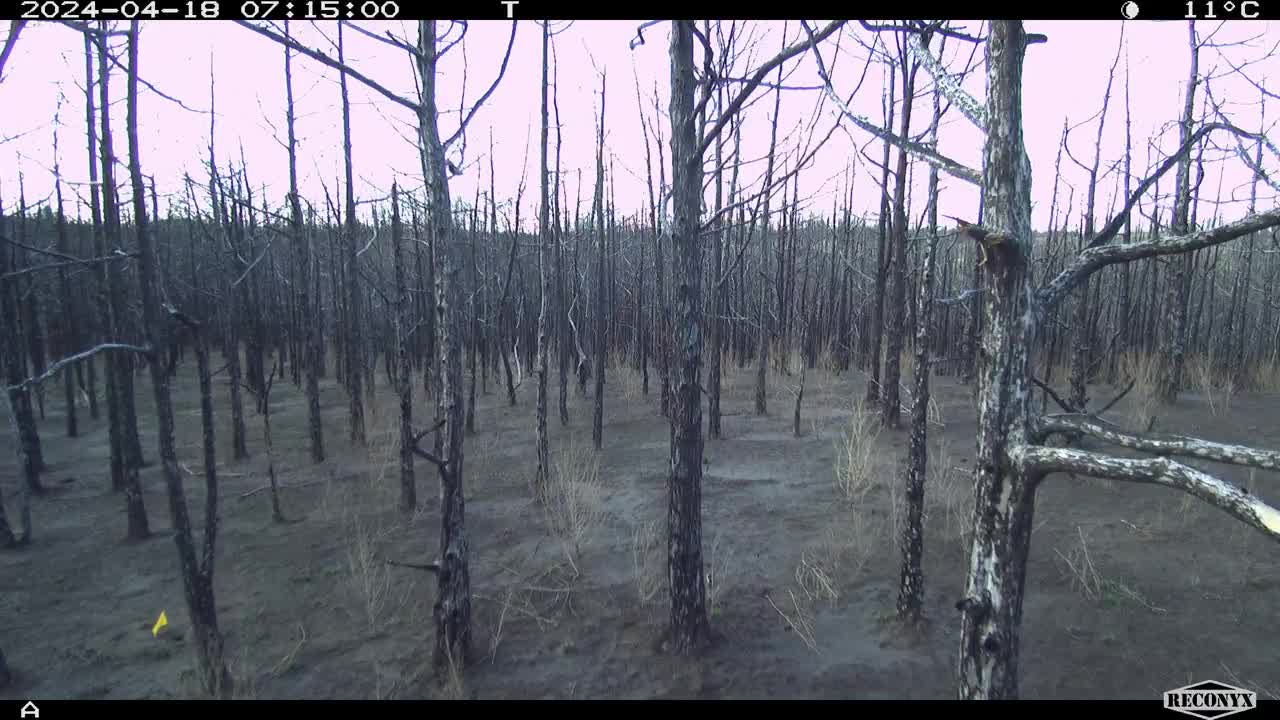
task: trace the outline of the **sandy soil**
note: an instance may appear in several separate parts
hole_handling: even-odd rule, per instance
[[[873,477],[862,502],[850,502],[837,490],[833,466],[865,380],[861,374],[809,373],[800,438],[791,432],[794,377],[772,375],[769,415],[752,414],[752,372],[727,366],[722,440],[706,442],[704,533],[716,644],[701,659],[681,660],[656,653],[655,641],[665,624],[665,478],[669,428],[657,411],[656,379],[647,398],[633,372],[616,373],[607,387],[604,439],[596,483],[573,484],[583,531],[575,544],[554,532],[528,490],[533,466],[533,381],[524,382],[511,408],[493,378],[477,409],[477,434],[466,439],[466,483],[475,599],[476,657],[459,681],[441,690],[426,679],[434,577],[384,561],[426,563],[438,544],[435,470],[419,462],[420,510],[410,519],[396,512],[398,474],[393,397],[379,375],[366,452],[348,446],[343,392],[330,381],[322,384],[328,462],[314,467],[307,459],[304,398],[292,384],[277,384],[273,397],[273,428],[287,524],[272,523],[264,486],[266,462],[260,419],[249,410],[250,461],[230,463],[228,410],[219,409],[223,521],[216,580],[219,617],[241,696],[265,698],[411,698],[447,695],[487,698],[947,698],[953,696],[960,591],[966,562],[962,540],[972,503],[961,466],[972,458],[974,419],[968,387],[938,377],[926,524],[925,566],[929,623],[922,632],[904,633],[892,620],[898,568],[891,492],[907,440],[907,431],[883,431],[875,440]],[[1274,544],[1220,512],[1165,489],[1053,476],[1039,494],[1022,637],[1022,689],[1027,698],[1155,698],[1165,690],[1208,678],[1248,685],[1265,698],[1280,693],[1273,638],[1280,621],[1280,562]],[[83,419],[80,439],[64,438],[60,391],[50,387],[43,427],[50,492],[33,503],[35,542],[24,550],[0,552],[0,642],[17,677],[3,698],[191,697],[193,658],[162,480],[155,465],[142,472],[154,538],[125,544],[124,499],[108,490],[106,424]],[[1189,392],[1177,407],[1160,413],[1158,428],[1280,448],[1280,396],[1243,394],[1224,403]],[[180,460],[197,474],[186,477],[194,521],[202,521],[197,384],[187,368],[176,381]],[[551,418],[552,444],[569,471],[589,468],[590,401],[571,389],[570,426]],[[137,387],[147,460],[157,458],[149,385],[141,375]],[[1275,476],[1213,468],[1276,503]],[[13,452],[0,458],[0,482],[11,493],[18,478]],[[154,638],[151,627],[162,610],[170,623]],[[1128,399],[1112,413],[1125,417]]]

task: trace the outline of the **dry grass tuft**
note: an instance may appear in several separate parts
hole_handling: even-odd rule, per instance
[[[1063,566],[1064,574],[1070,581],[1073,588],[1077,590],[1089,601],[1109,604],[1128,602],[1138,605],[1154,613],[1163,614],[1166,610],[1155,605],[1135,588],[1119,580],[1104,577],[1098,568],[1091,553],[1083,528],[1077,525],[1078,542],[1065,554],[1059,550],[1054,549]]]
[[[1280,393],[1280,358],[1274,357],[1266,361],[1259,363],[1253,367],[1249,383],[1252,388],[1260,392],[1275,393]]]
[[[945,439],[935,447],[930,459],[928,471],[929,475],[925,497],[926,527],[939,526],[945,539],[959,549],[962,556],[967,552],[972,539],[973,527],[973,517],[971,476],[968,469],[956,463],[950,442]],[[935,520],[935,516],[941,520],[941,526]]]
[[[656,598],[665,580],[664,554],[659,530],[660,525],[658,520],[654,519],[637,523],[632,530],[631,551],[634,581],[639,599],[642,605],[647,605]]]
[[[704,558],[704,577],[706,602],[711,614],[718,614],[720,600],[727,588],[731,586],[731,580],[734,555],[734,548],[731,544],[724,541],[724,533],[717,530]]]
[[[785,600],[783,604],[790,609],[785,610],[777,604],[769,593],[765,595],[766,600],[781,617],[787,625],[801,640],[808,647],[816,653],[820,653],[817,643],[813,615],[811,609],[797,597],[793,590],[787,589],[789,605]]]
[[[606,383],[616,384],[620,396],[628,402],[640,399],[643,394],[643,381],[641,373],[632,363],[632,358],[623,350],[615,349],[609,352]]]
[[[604,517],[603,488],[600,473],[600,457],[590,445],[576,438],[572,437],[551,451],[551,470],[539,498],[548,530],[560,540],[567,559],[576,572],[582,547],[590,541],[592,533],[601,523]]]
[[[846,428],[836,445],[835,484],[840,494],[847,502],[857,505],[862,504],[870,492],[883,482],[883,478],[876,472],[876,442],[882,430],[874,408],[866,408],[864,398],[861,394]]]
[[[837,520],[826,527],[820,540],[802,551],[799,563],[794,572],[796,583],[810,602],[824,600],[833,604],[838,600],[844,583],[861,574],[876,547],[877,541],[883,533],[883,523],[875,523],[859,513],[850,513],[847,522]]]
[[[1120,363],[1122,372],[1134,379],[1134,385],[1129,397],[1128,419],[1133,429],[1148,433],[1154,425],[1156,418],[1156,411],[1159,405],[1158,386],[1159,360],[1155,355],[1132,352],[1122,356]]]
[[[1188,377],[1200,391],[1209,407],[1211,415],[1215,417],[1229,410],[1231,401],[1237,390],[1233,373],[1219,371],[1214,368],[1211,358],[1200,355],[1187,359],[1185,369]]]
[[[380,534],[357,517],[349,524],[351,540],[346,552],[346,567],[350,589],[365,616],[368,631],[372,636],[388,621],[387,612],[392,606],[393,586],[390,568],[378,557],[377,548]]]

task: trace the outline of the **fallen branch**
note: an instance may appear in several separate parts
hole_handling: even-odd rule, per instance
[[[1064,412],[1073,413],[1078,411],[1059,396],[1052,388],[1032,375],[1031,379],[1034,384],[1045,392],[1058,406],[1062,408]]]
[[[324,482],[324,479],[316,479],[297,483],[287,483],[278,485],[276,489],[293,489],[311,486]],[[242,500],[270,489],[270,485],[266,485],[246,492],[239,495],[238,499]]]
[[[438,573],[440,569],[439,564],[435,562],[426,564],[405,563],[388,559],[384,559],[385,564],[393,566],[420,570],[434,573]]]

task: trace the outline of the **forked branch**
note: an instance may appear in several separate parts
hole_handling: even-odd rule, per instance
[[[1051,282],[1037,291],[1037,299],[1043,310],[1053,307],[1075,287],[1096,271],[1108,265],[1128,262],[1149,257],[1184,253],[1224,243],[1260,230],[1280,226],[1280,207],[1266,212],[1255,214],[1221,226],[1184,235],[1157,238],[1140,242],[1117,245],[1102,245],[1088,248],[1079,253]]]
[[[1276,540],[1280,540],[1280,512],[1257,497],[1234,485],[1201,471],[1167,458],[1134,459],[1114,457],[1082,450],[1022,445],[1009,450],[1010,459],[1028,474],[1037,475],[1059,472],[1164,486],[1181,490],[1215,506]]]
[[[1046,433],[1081,433],[1116,446],[1164,456],[1190,457],[1233,465],[1253,467],[1280,472],[1280,452],[1253,448],[1245,446],[1215,442],[1191,437],[1162,434],[1142,434],[1128,431],[1098,417],[1084,414],[1074,413],[1049,415],[1038,418],[1039,429]]]

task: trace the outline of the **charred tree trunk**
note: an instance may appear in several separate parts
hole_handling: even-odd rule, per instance
[[[455,246],[444,152],[438,133],[435,91],[438,55],[435,20],[419,23],[418,65],[422,90],[418,121],[422,169],[427,183],[430,217],[429,228],[434,240],[436,311],[439,332],[438,351],[441,374],[437,408],[444,425],[442,453],[437,459],[441,483],[441,519],[436,601],[433,610],[435,633],[433,664],[439,670],[447,664],[464,661],[469,652],[472,638],[470,582],[463,482],[463,444],[464,440],[459,306],[461,298],[458,285],[459,265]]]
[[[981,269],[983,339],[977,354],[978,437],[974,479],[974,532],[964,598],[956,605],[962,614],[959,664],[959,698],[964,699],[1012,699],[1018,696],[1019,631],[1037,477],[1027,475],[1008,461],[1006,451],[1029,440],[1029,350],[1035,338],[1035,320],[1028,266],[1031,251],[1030,198],[1031,169],[1023,144],[1021,84],[1026,35],[1019,21],[993,21],[987,43],[988,125],[983,157],[983,203],[986,226],[1003,237],[1002,245],[989,245],[980,250],[990,253]]]
[[[364,413],[363,385],[365,377],[364,350],[361,327],[363,323],[361,289],[357,251],[356,224],[350,120],[350,108],[344,58],[343,25],[340,21],[338,25],[337,40],[338,60],[344,69],[339,73],[343,121],[343,140],[345,179],[345,226],[343,232],[346,244],[346,253],[348,304],[347,336],[348,344],[347,384],[349,395],[349,411],[350,439],[352,443],[362,447],[366,445],[366,433]]]
[[[1157,377],[1157,391],[1162,401],[1169,403],[1175,402],[1181,387],[1185,352],[1189,273],[1191,254],[1182,254],[1169,259],[1161,339],[1159,370]],[[1170,228],[1173,235],[1185,235],[1189,230],[1189,210],[1191,202],[1191,171],[1192,159],[1190,153],[1184,153],[1177,166],[1175,204]],[[1180,145],[1187,142],[1192,132],[1195,92],[1198,81],[1198,44],[1194,20],[1188,20],[1188,27],[1191,61],[1182,117],[1179,124]]]
[[[770,247],[769,242],[771,188],[775,163],[778,118],[782,83],[782,69],[779,65],[775,93],[775,102],[771,125],[771,138],[765,173],[761,235],[759,315],[756,382],[755,387],[755,414],[762,415],[767,414],[767,393],[766,382],[769,351],[772,338],[772,325],[770,321],[769,294],[770,279],[769,274]]]
[[[548,405],[549,339],[548,335],[550,318],[548,308],[551,293],[550,274],[552,239],[549,226],[550,200],[549,196],[548,149],[549,116],[548,111],[548,62],[550,31],[548,22],[544,21],[542,25],[542,77],[541,100],[539,249],[538,262],[541,299],[538,321],[537,360],[536,440],[537,463],[534,491],[539,498],[547,486],[551,470],[547,419]],[[513,239],[512,259],[515,252]]]
[[[908,159],[906,150],[899,149],[895,178],[896,184],[894,193],[893,222],[890,242],[892,263],[888,300],[888,321],[885,336],[885,353],[883,377],[880,388],[881,420],[886,427],[897,428],[900,423],[900,363],[904,341],[906,308],[907,222],[907,181]],[[901,118],[900,137],[909,137],[909,133],[915,82],[918,64],[909,58],[904,48],[900,62],[903,79],[903,106]],[[913,38],[904,38],[905,42],[914,42]]]
[[[164,346],[156,255],[147,221],[139,154],[137,119],[138,46],[138,22],[131,21],[129,34],[128,129],[130,154],[129,169],[133,188],[135,224],[138,236],[140,297],[143,315],[143,328],[150,350],[147,357],[153,388],[158,422],[159,452],[170,505],[171,524],[178,551],[187,603],[195,636],[201,683],[206,693],[226,697],[231,692],[231,678],[223,659],[222,636],[218,629],[213,589],[214,544],[217,526],[217,480],[212,473],[207,472],[208,495],[206,509],[204,558],[202,563],[197,558],[174,441],[174,415],[168,377],[157,349]],[[207,459],[213,431],[211,423],[205,429]],[[201,408],[208,407],[207,392]]]
[[[284,46],[290,189],[289,193],[291,233],[296,255],[297,286],[296,299],[302,337],[311,457],[313,463],[323,462],[325,456],[317,374],[320,349],[314,328],[317,321],[313,317],[309,294],[311,262],[309,242],[304,229],[302,212],[297,183],[296,139],[290,47]],[[284,36],[289,37],[288,21],[284,21]]]
[[[919,284],[915,352],[914,384],[910,442],[905,483],[905,518],[901,540],[903,556],[897,604],[898,619],[910,623],[915,623],[922,619],[924,582],[922,565],[923,545],[924,488],[928,461],[928,408],[930,401],[931,362],[929,344],[932,327],[933,286],[932,282],[938,236],[938,170],[932,166],[929,173],[928,193],[929,236],[922,260]],[[936,91],[933,95],[932,146],[936,149],[938,127],[941,115],[940,96]]]
[[[881,375],[882,359],[881,355],[884,333],[885,288],[891,255],[890,234],[893,230],[889,223],[890,201],[888,181],[890,154],[890,143],[886,140],[883,147],[880,210],[878,224],[878,240],[873,297],[872,322],[869,352],[870,369],[865,396],[867,402],[878,402],[882,394]],[[889,85],[884,107],[885,128],[892,127],[894,115],[894,92],[896,71],[891,68],[888,73]]]
[[[597,258],[596,299],[593,313],[596,325],[595,340],[595,376],[593,424],[593,445],[598,451],[602,446],[603,400],[607,358],[608,308],[612,306],[605,297],[606,240],[604,190],[604,177],[605,89],[605,79],[602,75],[601,109],[598,142],[595,201],[596,211]]]
[[[668,576],[671,598],[668,642],[673,651],[686,655],[708,643],[711,629],[707,614],[702,549],[701,487],[704,449],[700,376],[703,340],[701,244],[699,234],[702,162],[694,108],[693,21],[674,21],[670,41],[671,83],[670,107],[674,221],[672,231],[676,269],[676,320],[669,339],[678,353],[672,402],[670,455],[671,471],[668,480]]]
[[[403,247],[403,232],[400,220],[398,186],[393,182],[392,191],[392,236],[397,304],[395,312],[395,335],[399,374],[397,378],[400,415],[400,510],[411,514],[417,506],[414,455],[415,440],[412,422],[413,416],[413,386],[411,360],[409,348],[410,306],[411,301],[406,277]]]

